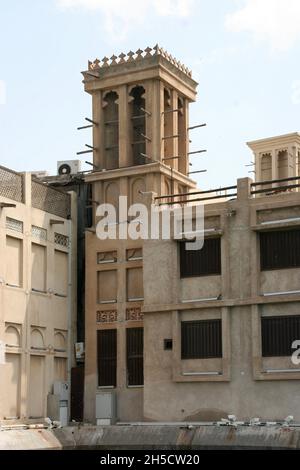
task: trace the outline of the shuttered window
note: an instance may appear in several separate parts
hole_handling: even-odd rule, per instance
[[[116,377],[117,367],[117,329],[111,330],[102,330],[97,332],[98,366],[98,385],[104,387],[116,387],[117,381]]]
[[[222,331],[221,320],[205,320],[201,321],[197,321],[181,322],[181,355],[182,359],[197,359],[220,358],[222,357]]]
[[[267,270],[291,268],[300,267],[300,230],[284,230],[278,231],[264,232],[260,233],[260,249],[261,269],[262,271]]]
[[[203,248],[200,250],[186,250],[186,242],[180,242],[180,266],[181,278],[196,277],[221,274],[221,237],[216,238],[209,238],[205,240]]]
[[[128,386],[142,386],[144,383],[143,358],[143,328],[131,328],[126,330],[127,348],[127,382]]]
[[[291,346],[295,340],[300,340],[300,316],[278,316],[274,317],[264,317],[261,319],[262,327],[262,357],[270,357],[291,356],[294,351]]]

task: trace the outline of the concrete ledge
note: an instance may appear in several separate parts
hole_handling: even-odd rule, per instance
[[[49,430],[16,430],[0,432],[0,450],[7,450],[37,450],[42,449],[46,450],[73,449],[124,450],[181,450],[222,449],[300,449],[300,428],[276,427],[260,427],[206,426],[154,425],[143,426],[135,425],[98,427],[86,425]]]

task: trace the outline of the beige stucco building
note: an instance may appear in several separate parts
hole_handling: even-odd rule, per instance
[[[144,358],[145,362],[144,419],[159,421],[213,421],[233,414],[242,420],[257,417],[268,420],[281,420],[290,415],[300,421],[298,397],[300,374],[299,362],[292,363],[292,342],[299,340],[300,274],[300,194],[292,190],[276,192],[264,196],[253,193],[268,185],[254,186],[248,178],[238,180],[236,190],[231,190],[233,198],[221,203],[216,202],[205,206],[205,242],[202,252],[187,252],[184,248],[185,243],[176,241],[146,241],[144,245]]]
[[[0,369],[0,421],[11,422],[18,420],[40,419],[47,416],[47,395],[53,393],[53,381],[70,381],[69,375],[74,355],[73,349],[76,329],[76,202],[73,194],[66,194],[32,179],[31,174],[22,174],[0,167],[0,339],[2,350]]]
[[[93,187],[93,204],[111,203],[118,211],[117,226],[119,230],[130,222],[130,217],[119,212],[119,195],[128,196],[128,206],[134,203],[174,206],[199,204],[199,198],[205,205],[205,242],[203,251],[188,253],[179,240],[100,240],[95,233],[99,218],[94,210],[94,227],[87,233],[86,250],[86,312],[85,419],[93,423],[96,419],[96,395],[106,392],[114,393],[117,399],[117,420],[122,421],[211,421],[233,413],[242,419],[258,416],[267,419],[282,419],[291,414],[300,420],[297,391],[300,379],[300,366],[292,363],[292,340],[300,339],[299,301],[300,245],[300,202],[298,189],[299,163],[299,133],[248,143],[255,154],[256,184],[249,179],[242,179],[226,190],[197,191],[189,170],[190,144],[189,104],[196,99],[196,84],[187,68],[159,47],[90,62],[87,71],[83,72],[85,90],[92,95],[93,157],[94,171],[85,178]]]

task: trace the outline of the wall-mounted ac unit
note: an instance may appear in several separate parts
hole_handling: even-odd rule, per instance
[[[117,416],[116,415],[116,395],[114,391],[110,392],[100,392],[96,394],[96,418],[97,426],[112,425],[116,423]]]
[[[58,175],[71,175],[79,173],[81,169],[81,161],[79,160],[68,160],[64,161],[58,161],[57,164],[57,171]]]

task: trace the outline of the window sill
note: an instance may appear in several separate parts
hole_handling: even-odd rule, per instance
[[[230,375],[228,374],[216,372],[212,373],[207,372],[209,373],[198,374],[200,373],[190,375],[189,373],[185,373],[175,374],[173,376],[173,382],[178,383],[183,383],[204,382],[230,382]]]
[[[112,390],[114,390],[118,387],[114,386],[98,386],[97,389],[98,392]]]
[[[281,381],[300,380],[300,369],[277,369],[279,370],[272,369],[268,369],[270,370],[258,371],[254,374],[254,380],[259,381]]]

